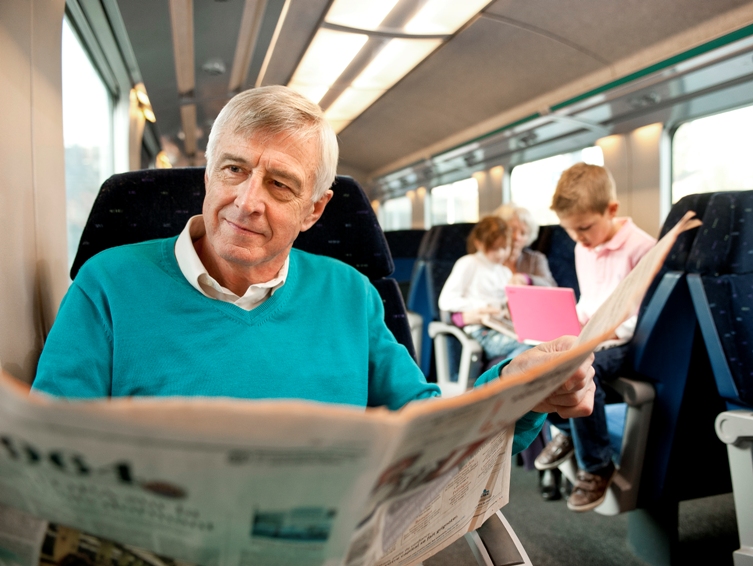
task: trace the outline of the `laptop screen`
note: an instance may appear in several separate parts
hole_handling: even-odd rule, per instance
[[[519,342],[540,342],[552,340],[564,335],[572,335],[576,336],[580,333],[581,327],[575,307],[576,303],[573,289],[560,287],[518,286],[507,286],[506,290],[510,314]]]

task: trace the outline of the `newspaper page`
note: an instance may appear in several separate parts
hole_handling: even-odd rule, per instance
[[[648,255],[614,293],[619,298],[599,311],[573,348],[548,355],[545,362],[454,398],[413,402],[400,411],[364,410],[306,402],[189,398],[143,398],[69,402],[34,396],[11,378],[0,379],[0,504],[102,537],[203,566],[246,565],[411,565],[431,556],[485,520],[508,501],[510,446],[514,422],[561,385],[636,306],[680,231],[692,227],[688,217],[658,244],[658,252]]]
[[[362,411],[300,403],[251,403],[234,400],[183,399],[177,400],[115,400],[108,402],[50,402],[4,385],[0,394],[0,503],[48,520],[112,540],[206,566],[226,564],[340,564],[381,462],[390,444],[393,425]]]

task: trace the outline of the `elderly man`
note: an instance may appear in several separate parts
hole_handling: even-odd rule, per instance
[[[113,248],[95,256],[82,267],[63,302],[40,359],[34,390],[68,398],[187,395],[247,398],[296,398],[358,406],[385,406],[396,410],[410,401],[439,395],[438,387],[427,383],[404,347],[397,343],[384,323],[381,299],[368,280],[355,270],[335,260],[291,249],[295,238],[318,221],[331,197],[338,156],[336,136],[318,107],[286,87],[252,89],[235,96],[220,113],[211,132],[207,148],[206,195],[201,216],[192,217],[179,237]],[[594,396],[590,366],[584,366],[564,387],[517,423],[515,449],[520,450],[538,433],[547,411],[557,410],[564,416],[588,414]],[[560,341],[486,373],[480,383],[520,370],[568,344]]]

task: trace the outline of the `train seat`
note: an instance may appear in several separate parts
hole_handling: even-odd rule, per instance
[[[204,168],[177,169],[136,171],[112,176],[101,188],[84,229],[71,273],[72,279],[87,259],[109,247],[177,235],[191,216],[200,213],[204,196]],[[333,187],[335,194],[318,222],[309,230],[300,234],[294,245],[298,249],[337,258],[355,267],[370,279],[380,293],[385,306],[385,321],[397,339],[415,357],[403,299],[396,281],[388,276],[395,270],[389,248],[369,201],[359,184],[350,177],[338,176]],[[459,566],[530,564],[528,557],[504,516],[498,511],[476,531],[467,534],[456,543],[434,555],[429,563],[439,566],[452,564]]]
[[[397,281],[400,286],[403,293],[404,301],[408,302],[410,284],[414,266],[419,255],[419,251],[421,242],[427,231],[423,229],[404,229],[406,230],[385,231],[385,237],[392,256],[395,267],[392,277]]]
[[[114,175],[103,184],[93,206],[83,232],[71,271],[72,280],[86,259],[109,247],[178,235],[190,217],[201,212],[204,195],[204,167],[143,170]],[[294,245],[297,249],[334,257],[351,265],[369,278],[378,290],[385,306],[385,321],[399,342],[404,345],[415,359],[415,351],[402,297],[397,282],[388,277],[393,271],[394,267],[386,240],[367,197],[359,185],[350,177],[338,176],[333,187],[335,194],[322,216],[312,228],[300,234]]]
[[[419,365],[424,373],[430,380],[438,374],[438,370],[432,371],[432,350],[437,347],[430,338],[429,329],[430,323],[441,320],[441,314],[438,309],[437,301],[442,288],[457,259],[466,254],[466,239],[474,225],[473,223],[461,223],[457,224],[433,226],[423,237],[412,274],[408,304],[408,309],[419,314],[423,320],[422,346]],[[455,355],[457,349],[454,344],[447,344],[449,355]]]
[[[671,320],[673,309],[682,308],[681,294],[675,295],[678,283],[682,289],[685,265],[697,231],[691,231],[680,235],[641,302],[636,330],[631,343],[633,370],[629,375],[604,384],[626,402],[607,405],[608,426],[613,445],[619,446],[617,460],[620,467],[604,503],[595,510],[602,515],[613,515],[635,509],[638,504],[638,494],[646,451],[648,446],[655,398],[654,381],[645,378],[654,374],[655,357],[661,354],[663,341],[666,337],[663,332],[671,330],[666,327],[667,320]],[[660,238],[679,221],[688,210],[694,210],[701,216],[711,195],[691,195],[679,201],[671,208],[660,233]],[[689,359],[689,350],[674,344],[683,359]],[[575,476],[574,462],[566,465],[566,475]],[[691,339],[687,335],[682,343],[689,344]],[[654,295],[659,287],[661,292],[654,301]],[[688,318],[687,323],[692,326],[692,321]],[[667,273],[673,274],[665,280]]]
[[[573,289],[577,300],[579,296],[579,288],[575,266],[574,252],[575,242],[560,225],[546,225],[540,227],[537,239],[530,245],[531,249],[541,252],[547,257],[548,265],[553,277],[559,287],[569,287]]]
[[[410,288],[413,271],[419,252],[422,240],[427,231],[423,229],[407,229],[409,230],[386,231],[385,235],[395,267],[392,277],[398,284],[406,305],[410,295]],[[416,352],[420,355],[423,341],[423,316],[408,309],[408,319]]]
[[[717,415],[714,428],[720,440],[726,444],[732,482],[740,543],[740,547],[734,554],[734,564],[739,565],[753,565],[753,371],[753,313],[753,296],[750,291],[753,286],[753,191],[716,193],[712,196],[704,217],[704,222],[690,255],[688,266],[688,284],[719,394],[725,402],[727,410]]]

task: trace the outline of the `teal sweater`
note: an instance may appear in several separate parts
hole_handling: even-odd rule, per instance
[[[83,266],[65,297],[41,357],[33,389],[72,399],[114,396],[219,396],[252,399],[301,399],[358,406],[386,406],[394,410],[413,400],[439,395],[438,386],[428,383],[404,347],[398,344],[384,322],[383,304],[373,285],[355,269],[333,259],[292,250],[286,283],[261,305],[250,311],[202,295],[185,279],[174,256],[175,237],[113,248],[95,256]],[[544,415],[530,413],[518,422],[514,450],[525,448],[542,426]],[[499,375],[500,365],[479,378],[481,384]]]

